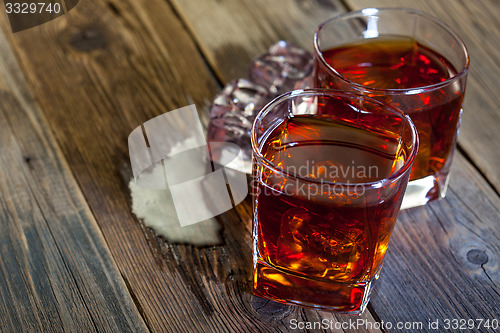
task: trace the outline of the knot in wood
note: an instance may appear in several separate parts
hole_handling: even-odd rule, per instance
[[[290,306],[283,304],[275,302],[269,301],[269,300],[254,296],[252,296],[251,300],[251,304],[254,310],[259,314],[268,317],[285,317],[290,310]]]
[[[81,52],[89,52],[98,49],[104,48],[106,45],[106,38],[102,32],[94,28],[87,29],[81,30],[72,35],[69,42],[72,47],[77,50]]]
[[[480,250],[476,249],[471,249],[467,254],[467,258],[471,263],[479,265],[482,265],[488,262],[488,257],[485,251]]]

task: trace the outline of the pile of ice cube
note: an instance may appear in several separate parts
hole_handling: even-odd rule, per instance
[[[215,97],[210,109],[210,121],[208,131],[208,142],[231,142],[242,148],[243,158],[247,163],[238,170],[250,173],[251,158],[252,152],[250,141],[250,133],[253,122],[258,112],[275,97],[290,90],[306,88],[311,86],[312,78],[313,58],[311,53],[289,42],[280,41],[270,47],[268,52],[257,57],[251,62],[248,79],[236,79],[228,83]]]

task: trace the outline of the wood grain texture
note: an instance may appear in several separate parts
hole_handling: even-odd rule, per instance
[[[0,31],[0,53],[2,57],[0,68],[0,162],[1,168],[0,176],[0,261],[0,332],[74,332],[93,331],[114,332],[119,331],[142,332],[147,329],[128,291],[101,233],[59,148],[28,88],[4,35]]]
[[[311,0],[307,1],[295,0],[284,1],[276,0],[269,1],[265,0],[247,1],[241,0],[209,0],[205,1],[189,0],[171,0],[179,15],[183,18],[203,53],[221,81],[226,82],[232,79],[247,76],[249,64],[251,59],[264,52],[273,44],[280,40],[292,41],[312,52],[313,45],[312,40],[315,29],[323,21],[345,11],[341,1],[333,0]]]
[[[470,67],[464,103],[464,112],[458,141],[460,146],[496,189],[497,193],[500,192],[500,169],[496,166],[500,165],[500,156],[498,131],[500,127],[500,113],[498,109],[500,102],[500,95],[497,90],[500,85],[500,67],[498,45],[500,45],[500,22],[498,18],[500,11],[500,2],[496,0],[473,1],[459,0],[444,0],[440,1],[428,0],[415,1],[409,0],[346,0],[350,8],[354,10],[370,7],[404,7],[420,9],[440,19],[450,26],[464,41],[468,49],[470,57]]]
[[[195,326],[212,328],[223,325],[219,322],[212,323],[200,304],[192,301],[195,297],[175,270],[165,264],[151,249],[141,227],[131,214],[127,188],[119,176],[122,163],[128,163],[127,136],[137,126],[159,114],[185,105],[191,96],[197,103],[214,94],[214,81],[181,24],[164,1],[83,1],[68,14],[49,24],[9,36],[28,80],[83,191],[109,245],[114,258],[138,308],[150,329],[157,332],[172,331],[186,331]],[[4,19],[3,28],[8,30]]]
[[[500,233],[498,226],[500,215],[500,199],[471,164],[458,154],[452,168],[452,175],[446,199],[431,203],[426,206],[402,211],[399,216],[386,257],[379,286],[370,304],[381,320],[395,322],[399,321],[408,322],[419,321],[426,324],[430,321],[458,318],[469,319],[498,319],[500,312]],[[491,332],[495,330],[477,329],[469,329],[470,332]],[[453,332],[456,330],[445,330],[441,325],[439,332]],[[420,332],[423,330],[411,329],[404,332]]]

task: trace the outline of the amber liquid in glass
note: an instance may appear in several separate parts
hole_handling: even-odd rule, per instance
[[[393,89],[406,89],[423,87],[443,82],[456,74],[456,70],[447,59],[438,53],[410,38],[398,37],[381,37],[377,38],[365,39],[360,42],[328,50],[322,52],[325,61],[344,77],[353,82],[370,88]],[[429,91],[413,90],[414,98],[408,95],[401,97],[411,102],[401,103],[397,94],[388,94],[372,90],[368,95],[399,108],[410,116],[417,128],[420,141],[419,151],[414,163],[410,180],[419,179],[439,171],[445,166],[448,156],[452,150],[460,118],[463,95],[463,89],[448,86],[441,89]],[[332,78],[323,67],[316,64],[316,86],[321,87],[326,87],[334,89],[342,89],[343,82]]]
[[[380,180],[392,174],[404,164],[406,158],[396,137],[386,132],[361,129],[352,125],[352,120],[344,121],[325,115],[297,115],[285,121],[270,133],[262,148],[263,156],[289,175],[263,167],[256,171],[258,180],[254,193],[257,201],[254,224],[254,238],[258,240],[254,245],[258,251],[254,251],[254,293],[278,301],[308,306],[319,305],[323,308],[346,312],[358,311],[366,296],[367,284],[379,271],[405,190],[392,189],[391,194],[381,201],[379,193],[388,189],[383,186],[368,195],[361,188],[352,194],[341,183],[358,184]]]

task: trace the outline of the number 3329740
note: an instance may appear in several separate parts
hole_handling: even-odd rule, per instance
[[[61,12],[61,5],[58,3],[45,3],[41,2],[37,3],[16,3],[7,2],[5,5],[7,14],[27,14],[56,13],[56,14]]]

